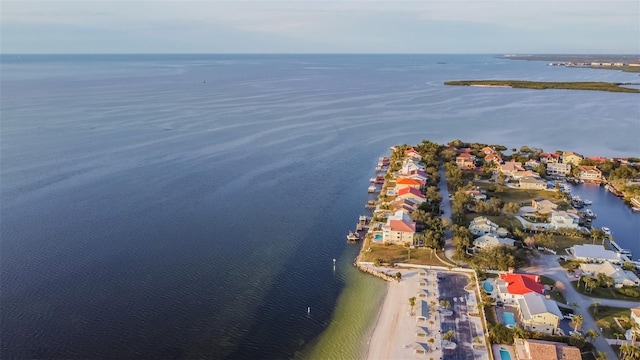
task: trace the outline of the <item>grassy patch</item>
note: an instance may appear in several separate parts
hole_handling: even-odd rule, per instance
[[[602,330],[604,337],[614,339],[616,338],[615,333],[619,334],[620,338],[624,340],[624,335],[625,329],[619,327],[614,318],[619,318],[625,316],[630,316],[630,310],[627,308],[623,308],[604,306],[597,306],[599,307],[590,306],[589,310],[597,324]],[[593,309],[597,309],[595,313]]]
[[[564,254],[564,250],[571,247],[575,245],[584,244],[591,244],[593,240],[586,238],[579,238],[571,237],[563,235],[554,235],[553,238],[554,244],[550,247],[559,253]]]
[[[640,90],[636,89],[620,87],[618,83],[602,82],[545,82],[533,81],[511,80],[467,80],[463,81],[448,81],[443,84],[447,85],[468,86],[489,86],[502,87],[521,88],[541,90],[548,89],[586,90],[590,90],[616,92],[640,93]]]
[[[465,219],[468,224],[475,218],[481,216],[485,217],[499,226],[510,230],[511,231],[516,228],[523,229],[521,222],[514,217],[505,215],[498,216],[484,215],[476,213],[469,213],[465,215]]]
[[[483,183],[474,183],[474,185],[486,190],[491,186],[496,186],[500,189],[494,192],[487,191],[487,196],[500,198],[504,203],[509,202],[514,202],[520,204],[525,204],[530,207],[531,201],[535,199],[542,198],[547,199],[559,205],[565,206],[569,204],[563,199],[556,198],[558,192],[547,190],[517,189],[507,187],[493,184]]]
[[[448,265],[443,263],[436,257],[435,252],[428,248],[410,249],[410,260],[409,257],[409,249],[399,245],[386,245],[368,242],[368,239],[367,242],[363,247],[363,252],[361,250],[360,261],[371,262],[378,258],[383,259],[387,262],[419,264],[423,265],[446,266]]]
[[[584,284],[580,284],[580,288],[577,287],[578,281],[572,281],[572,286],[580,293],[586,296],[597,298],[613,299],[622,300],[634,300],[638,301],[640,298],[627,296],[618,293],[616,289],[612,287],[610,288],[596,287],[591,290],[587,291],[585,289]]]

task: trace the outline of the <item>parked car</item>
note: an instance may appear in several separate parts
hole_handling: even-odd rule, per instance
[[[579,331],[569,331],[569,335],[571,336],[578,335],[582,336],[583,334]]]
[[[564,314],[564,319],[572,319],[574,318],[574,314],[570,313]]]

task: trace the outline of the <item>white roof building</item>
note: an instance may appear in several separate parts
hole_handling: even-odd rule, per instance
[[[473,243],[476,248],[485,248],[493,246],[505,245],[514,246],[515,240],[508,238],[501,238],[491,234],[485,234],[474,240]]]
[[[574,245],[572,248],[572,252],[576,260],[589,261],[596,261],[601,262],[605,261],[609,262],[618,263],[622,260],[620,254],[610,250],[606,250],[603,245],[582,244],[584,245]]]
[[[549,333],[553,333],[558,326],[560,321],[563,317],[555,301],[547,299],[544,296],[534,292],[523,294],[521,299],[517,300],[520,316],[523,323],[528,330],[544,332]]]
[[[572,229],[577,229],[579,226],[579,216],[563,211],[551,212],[550,222],[550,226],[555,229],[565,228]]]

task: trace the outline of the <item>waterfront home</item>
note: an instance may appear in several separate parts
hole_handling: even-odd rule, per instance
[[[580,264],[580,268],[585,275],[596,277],[601,273],[613,278],[615,287],[630,286],[640,286],[640,279],[631,271],[625,271],[618,265],[613,264],[609,262],[605,262],[601,263],[593,264],[586,263]]]
[[[403,177],[410,178],[416,180],[421,181],[426,183],[428,176],[426,172],[422,170],[414,170],[407,173],[402,174]]]
[[[553,334],[563,316],[558,307],[557,303],[536,292],[529,292],[517,300],[518,314],[524,328],[530,331]]]
[[[386,223],[382,226],[383,236],[383,243],[398,244],[404,245],[413,243],[413,238],[415,233],[416,225],[409,216],[399,209],[395,214],[388,217]]]
[[[481,151],[486,155],[493,154],[497,152],[492,148],[488,146],[481,149]]]
[[[550,213],[550,227],[556,230],[561,229],[579,229],[579,220],[580,220],[579,216],[565,211],[558,211]]]
[[[572,164],[576,166],[579,166],[581,161],[585,158],[583,156],[577,153],[573,152],[565,152],[562,156],[562,163],[567,164]]]
[[[482,235],[487,234],[497,233],[499,226],[489,220],[485,217],[481,216],[482,217],[477,217],[472,220],[469,226],[469,229],[472,234],[478,236]]]
[[[420,161],[422,160],[422,156],[419,154],[417,150],[412,147],[412,148],[409,149],[405,151],[405,156],[414,160]]]
[[[563,343],[547,341],[537,340],[518,338],[514,338],[514,344],[516,359],[519,360],[582,360],[581,353],[579,348]]]
[[[536,211],[537,212],[542,215],[551,213],[557,210],[558,206],[558,205],[546,199],[540,198],[532,200],[532,206]]]
[[[593,157],[588,157],[587,159],[600,164],[604,163],[608,160],[606,158],[598,156],[591,156]]]
[[[499,164],[502,162],[502,159],[500,155],[498,154],[492,153],[490,154],[489,154],[484,157],[484,161],[488,163],[492,163]]]
[[[462,153],[456,157],[456,165],[461,169],[474,169],[475,167],[475,156],[470,153],[466,152]]]
[[[503,245],[514,246],[515,243],[515,239],[497,237],[496,235],[490,234],[486,234],[479,237],[473,241],[474,249],[483,249],[489,247]]]
[[[557,163],[548,163],[546,167],[546,171],[547,175],[554,176],[561,176],[563,177],[571,173],[571,164]]]
[[[404,175],[410,173],[414,171],[418,171],[419,170],[424,171],[424,167],[420,164],[418,162],[414,162],[412,159],[406,158],[403,161],[402,167],[400,171],[400,174]]]
[[[419,189],[426,184],[425,183],[424,181],[414,179],[406,177],[400,177],[396,179],[395,184],[395,191],[397,192],[402,189],[408,187]]]
[[[397,192],[397,196],[398,198],[407,199],[411,199],[421,204],[422,203],[426,200],[425,196],[418,189],[410,187],[406,187],[401,189]]]
[[[558,163],[559,161],[559,155],[554,153],[541,153],[540,156],[540,161],[543,163],[547,164],[547,165],[551,163]]]
[[[579,261],[590,262],[602,262],[621,263],[622,259],[621,257],[622,255],[616,252],[609,250],[605,249],[603,245],[585,244],[580,245],[574,245],[571,251],[575,259]]]
[[[594,166],[579,166],[578,168],[579,172],[579,176],[578,174],[579,179],[589,181],[601,181],[602,179],[602,173],[599,169]]]
[[[544,180],[539,177],[533,176],[526,176],[519,179],[519,185],[521,189],[525,189],[544,190],[547,188],[547,184]]]
[[[397,212],[399,210],[404,212],[405,213],[409,214],[418,209],[419,205],[419,203],[411,199],[397,198],[393,201],[392,206],[393,210]]]
[[[496,291],[495,295],[497,300],[500,300],[507,304],[514,304],[526,294],[534,292],[543,295],[544,293],[544,288],[540,283],[540,276],[536,275],[522,274],[507,273],[505,274],[501,274],[499,279],[496,280],[495,285]]]
[[[520,163],[513,160],[506,162],[498,167],[498,171],[504,174],[504,175],[511,176],[516,173],[519,172],[523,172],[525,171],[523,167]]]

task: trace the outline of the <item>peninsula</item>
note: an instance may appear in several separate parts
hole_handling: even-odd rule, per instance
[[[625,87],[623,85],[640,85],[640,83],[621,83],[599,82],[544,82],[534,81],[512,80],[464,80],[460,81],[448,81],[444,83],[445,85],[462,86],[494,87],[522,88],[539,90],[550,89],[583,90],[590,90],[616,92],[633,93],[640,93],[640,89]]]
[[[617,229],[592,227],[591,222],[597,215],[589,207],[593,202],[570,193],[584,184],[603,185],[614,188],[633,206],[640,196],[640,158],[587,157],[572,151],[545,152],[539,148],[516,148],[455,140],[443,146],[426,140],[419,144],[394,146],[389,157],[381,157],[370,187],[372,216],[361,216],[355,231],[363,248],[354,263],[359,269],[388,281],[387,293],[366,352],[367,359],[424,357],[428,358],[457,357],[473,354],[474,359],[514,358],[527,349],[553,349],[567,359],[581,359],[581,354],[590,354],[591,358],[629,359],[640,350],[634,341],[640,334],[640,280],[637,275],[640,262],[633,261],[631,252],[619,246],[613,236],[623,224],[606,224]],[[627,342],[615,342],[621,336],[627,336]]]

